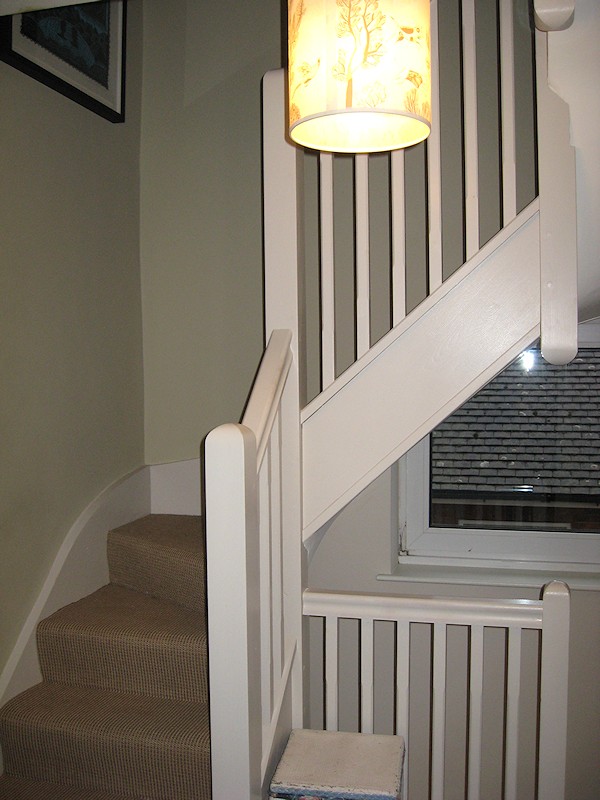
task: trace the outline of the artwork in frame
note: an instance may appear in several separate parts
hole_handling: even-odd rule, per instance
[[[12,15],[0,18],[0,59],[112,122],[124,122],[126,0],[104,0],[100,2],[86,3]]]

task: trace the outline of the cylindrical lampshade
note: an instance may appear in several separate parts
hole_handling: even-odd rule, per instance
[[[318,150],[345,153],[362,153],[392,150],[412,145],[426,138],[430,130],[431,116],[430,23],[429,0],[288,0],[289,92],[289,131],[291,139],[301,145]]]

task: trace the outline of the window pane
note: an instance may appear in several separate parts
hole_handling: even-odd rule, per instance
[[[431,438],[431,494],[430,523],[432,527],[468,527],[489,529],[546,530],[600,532],[600,349],[581,349],[572,364],[556,367],[543,361],[538,347],[530,349],[433,431]]]

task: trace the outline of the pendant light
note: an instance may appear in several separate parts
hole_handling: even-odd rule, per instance
[[[416,144],[428,136],[431,123],[430,17],[428,0],[288,0],[288,44],[289,136],[297,144],[317,150],[344,153],[366,153],[392,150]]]

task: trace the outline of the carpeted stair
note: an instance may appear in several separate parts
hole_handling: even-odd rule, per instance
[[[37,638],[43,681],[12,700],[0,710],[0,739],[6,771],[0,779],[0,800],[210,800],[210,748],[208,713],[204,551],[200,521],[197,517],[151,515],[108,533],[109,585],[55,613],[38,625]]]

